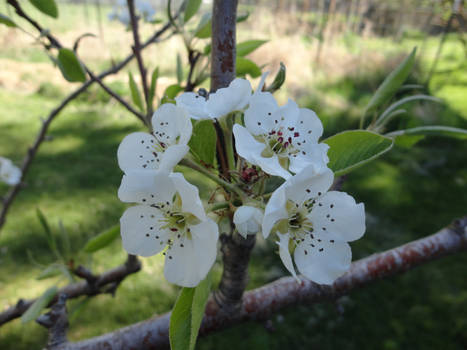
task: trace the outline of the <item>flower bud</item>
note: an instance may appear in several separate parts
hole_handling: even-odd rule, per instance
[[[263,219],[263,211],[255,207],[247,206],[241,206],[235,211],[234,215],[233,220],[239,233],[245,238],[250,234],[255,234],[261,230],[261,223]]]

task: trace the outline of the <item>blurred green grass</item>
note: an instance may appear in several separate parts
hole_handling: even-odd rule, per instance
[[[118,240],[104,250],[90,256],[80,252],[87,239],[116,223],[125,207],[115,196],[122,176],[116,162],[116,150],[121,139],[131,131],[141,130],[141,125],[95,87],[67,107],[51,127],[48,140],[41,148],[26,179],[27,187],[21,192],[13,206],[0,238],[0,309],[21,298],[37,297],[57,280],[34,280],[42,270],[28,259],[28,250],[40,264],[47,264],[54,261],[35,213],[37,206],[43,211],[57,234],[59,219],[69,233],[76,264],[83,263],[99,272],[124,262],[126,256]],[[199,349],[280,349],[285,348],[308,349],[466,349],[467,343],[467,255],[462,253],[416,269],[404,275],[377,282],[336,302],[313,306],[299,305],[272,317],[267,326],[257,323],[244,324],[200,340]],[[431,137],[410,150],[397,148],[379,160],[351,174],[343,188],[366,205],[368,230],[364,238],[352,244],[355,259],[431,234],[465,213],[467,206],[467,147],[465,142]],[[91,299],[80,312],[72,315],[69,336],[73,340],[95,336],[170,310],[177,295],[177,288],[167,283],[162,276],[162,256],[143,259],[144,270],[126,279],[113,297],[104,294]],[[349,128],[356,128],[365,103],[390,69],[386,64],[376,70],[361,71],[331,79],[321,77],[312,82],[302,81],[301,91],[294,93],[285,86],[279,96],[292,94],[304,106],[314,109],[323,121],[327,135]],[[390,126],[398,127],[440,123],[466,128],[467,112],[466,104],[467,82],[463,49],[457,38],[450,36],[428,90],[446,101],[445,105],[415,104],[408,114]],[[0,154],[20,162],[40,125],[40,121],[64,94],[62,86],[44,81],[34,93],[27,93],[0,86]],[[254,288],[287,274],[275,253],[274,243],[259,240],[252,257],[249,288]],[[0,328],[0,349],[40,349],[46,341],[46,331],[34,323],[23,325],[16,320]],[[409,37],[398,43],[385,39],[342,38],[337,44],[358,55],[363,46],[366,52],[378,51],[395,57],[421,42]],[[412,82],[423,81],[437,47],[438,38],[429,38],[424,47],[423,56],[411,78]],[[27,62],[47,62],[48,58],[35,47],[0,52],[0,57]],[[71,22],[78,21],[79,14],[65,9],[61,21],[44,20],[57,31],[66,34]],[[209,197],[212,187],[195,174],[185,173],[188,179],[199,186],[204,198]],[[117,79],[112,86],[128,97],[126,82]],[[218,280],[221,270],[218,262],[214,268]],[[71,311],[83,300],[70,302]],[[0,184],[0,194],[8,189]]]

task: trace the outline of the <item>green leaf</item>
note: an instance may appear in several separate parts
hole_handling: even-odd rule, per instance
[[[240,23],[247,20],[250,14],[250,12],[246,12],[246,13],[238,15],[236,21],[238,23]]]
[[[209,273],[205,280],[201,281],[199,285],[195,288],[182,288],[171,315],[169,329],[169,337],[171,350],[193,350],[195,347],[200,325],[204,314],[205,308],[211,288],[211,278]]]
[[[196,30],[194,36],[202,39],[211,37],[211,27],[212,23],[211,18],[211,13],[208,13],[204,14],[199,23]]]
[[[278,72],[274,80],[271,84],[266,90],[272,93],[280,89],[280,88],[283,84],[285,82],[286,76],[286,69],[285,65],[281,62],[280,63],[280,67]]]
[[[184,21],[185,23],[189,21],[196,13],[198,11],[201,4],[202,0],[188,0],[186,6],[184,16]]]
[[[416,49],[415,47],[409,55],[388,75],[372,97],[370,101],[367,106],[364,114],[366,115],[375,111],[379,107],[390,100],[398,90],[407,78],[412,69],[415,62],[415,57]]]
[[[252,61],[243,57],[237,57],[236,62],[236,66],[237,76],[244,76],[247,74],[251,76],[253,78],[259,77],[261,74],[261,69]]]
[[[138,87],[135,81],[131,72],[129,72],[129,84],[132,100],[135,105],[142,111],[144,111],[143,102],[141,95],[138,89]]]
[[[352,130],[337,134],[323,141],[331,147],[328,152],[329,162],[328,167],[334,171],[336,176],[339,176],[349,172],[377,158],[392,148],[393,144],[393,140],[387,137],[367,131],[359,130]]]
[[[51,250],[56,256],[60,260],[61,256],[58,250],[57,243],[55,238],[51,230],[47,220],[40,208],[36,208],[36,214],[42,227],[43,227],[44,233],[47,240],[48,245]]]
[[[174,99],[177,95],[177,94],[185,89],[178,84],[174,84],[167,87],[164,93],[164,97],[168,98],[169,99]]]
[[[391,137],[396,137],[404,135],[410,135],[437,136],[452,137],[462,139],[467,139],[467,130],[459,128],[444,126],[420,126],[422,127],[417,127],[404,130],[400,130],[389,133],[384,136]]]
[[[73,51],[69,49],[65,48],[60,48],[58,55],[58,65],[65,79],[70,82],[86,82],[86,74],[80,62]]]
[[[182,62],[181,57],[179,53],[177,53],[176,62],[176,72],[177,80],[178,84],[181,84],[183,80],[183,73]]]
[[[426,137],[422,135],[402,135],[396,137],[394,142],[397,146],[405,148],[410,148],[420,141]]]
[[[208,44],[204,47],[203,54],[207,56],[211,53],[211,49],[212,49],[211,43]]]
[[[214,163],[216,151],[216,145],[217,137],[215,129],[211,120],[206,119],[196,122],[193,128],[192,136],[189,142],[189,146],[191,151],[201,162],[206,164],[213,165]]]
[[[443,101],[438,98],[432,96],[420,94],[410,96],[403,98],[400,100],[395,102],[388,107],[378,118],[375,123],[376,126],[380,126],[386,124],[390,120],[391,120],[393,116],[398,114],[393,113],[401,106],[405,104],[413,101],[424,100],[440,103]]]
[[[55,264],[51,264],[53,265],[50,265],[43,270],[36,279],[39,280],[41,280],[49,278],[54,277],[61,274],[63,272],[62,271],[59,265]]]
[[[16,27],[16,24],[8,17],[0,13],[0,24],[4,24],[9,27]]]
[[[156,92],[157,82],[159,75],[159,67],[156,67],[153,72],[151,78],[151,83],[149,93],[149,103],[152,105],[154,97]]]
[[[255,50],[267,42],[267,40],[250,40],[238,44],[236,49],[237,57],[242,57],[247,55]]]
[[[36,319],[39,317],[43,309],[47,307],[47,306],[55,296],[58,291],[58,287],[54,286],[45,291],[27,310],[21,317],[21,321],[23,324]]]
[[[38,10],[47,15],[54,18],[58,18],[58,8],[55,2],[55,0],[29,0],[31,4],[35,6]]]
[[[107,246],[115,240],[119,236],[120,232],[120,225],[116,225],[90,239],[86,244],[83,250],[88,253],[92,253],[101,249]]]

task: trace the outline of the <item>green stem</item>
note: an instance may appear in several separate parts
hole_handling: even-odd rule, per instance
[[[236,114],[235,112],[226,116],[220,120],[220,123],[224,134],[224,138],[226,150],[227,160],[228,166],[231,171],[236,169],[235,162],[235,158],[233,142],[233,134],[232,132],[234,120]]]
[[[188,167],[201,173],[207,177],[223,187],[230,192],[237,194],[242,200],[247,196],[241,189],[234,185],[223,180],[219,177],[208,170],[189,159],[184,158],[179,164]]]
[[[206,211],[209,212],[210,212],[223,209],[227,209],[230,207],[230,203],[228,202],[218,202],[213,204],[208,207],[207,207]]]

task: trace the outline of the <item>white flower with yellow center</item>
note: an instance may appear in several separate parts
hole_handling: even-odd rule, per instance
[[[185,287],[193,287],[206,277],[215,260],[217,251],[218,231],[218,225],[206,216],[205,212],[196,187],[188,183],[181,173],[152,172],[144,171],[129,171],[123,178],[118,195],[123,202],[132,202],[141,204],[128,208],[120,219],[123,247],[128,253],[143,256],[149,256],[157,254],[165,249],[165,260],[164,275],[169,282]]]
[[[184,157],[189,150],[188,143],[191,137],[192,131],[192,124],[187,113],[183,108],[168,103],[160,106],[155,112],[152,118],[153,134],[141,132],[137,132],[130,134],[123,139],[118,149],[117,155],[120,168],[125,172],[141,169],[151,169],[171,171],[176,164]]]
[[[9,185],[13,186],[18,184],[21,181],[22,173],[20,169],[14,165],[12,161],[6,158],[0,157],[0,181],[2,181]]]
[[[183,107],[188,111],[191,118],[196,119],[208,119],[219,118],[235,111],[243,111],[248,104],[252,94],[252,89],[250,83],[246,79],[237,78],[232,81],[228,87],[219,89],[215,92],[209,95],[208,99],[196,93],[190,92],[186,92],[175,98],[177,106]]]
[[[326,168],[317,168],[309,166],[296,176],[290,178],[273,193],[266,207],[263,222],[263,234],[266,239],[272,231],[279,235],[279,254],[284,264],[293,276],[297,278],[291,255],[293,253],[295,264],[299,272],[314,282],[321,284],[331,284],[339,277],[349,269],[351,261],[351,250],[348,242],[356,240],[362,237],[365,231],[365,215],[363,203],[356,204],[355,200],[345,192],[331,191],[327,192],[333,181],[333,172]]]
[[[245,127],[238,124],[234,125],[233,131],[238,154],[252,164],[260,166],[265,173],[287,179],[291,177],[293,173],[297,174],[304,168],[311,164],[318,166],[326,166],[329,160],[327,156],[328,145],[318,142],[323,132],[323,127],[321,121],[312,110],[298,107],[294,101],[290,100],[286,105],[279,107],[271,93],[262,91],[265,75],[262,80],[257,90],[250,99],[249,106],[246,110],[244,116]]]

